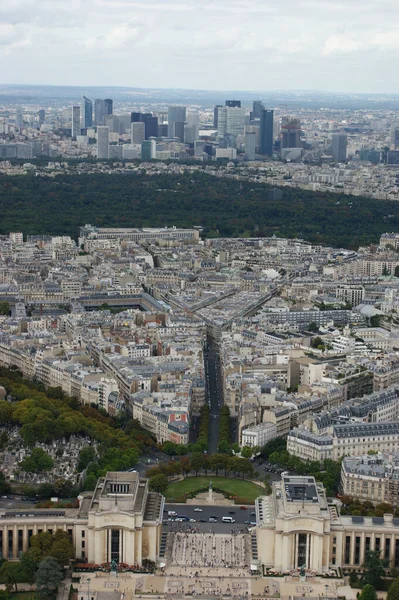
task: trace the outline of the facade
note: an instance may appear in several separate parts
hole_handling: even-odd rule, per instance
[[[287,117],[283,117],[281,129],[281,149],[294,148],[300,148],[301,144],[301,124],[299,119],[295,118]]]
[[[0,549],[2,558],[17,559],[29,548],[30,538],[40,532],[54,532],[59,529],[66,531],[71,535],[75,549],[76,558],[91,563],[99,564],[114,561],[131,565],[141,565],[144,559],[156,560],[159,555],[164,499],[161,495],[148,491],[148,481],[139,477],[136,472],[108,472],[105,477],[99,479],[94,492],[84,492],[80,498],[79,508],[66,510],[50,509],[22,511],[8,510],[2,511],[0,525]]]
[[[260,126],[260,145],[259,152],[263,155],[272,156],[273,152],[273,119],[274,111],[265,109],[261,111]]]
[[[105,116],[112,115],[113,111],[113,103],[112,99],[96,99],[94,103],[94,125],[96,126],[105,124]]]
[[[171,138],[176,137],[176,128],[175,123],[182,123],[184,128],[184,124],[186,121],[186,107],[182,106],[168,106],[168,137]]]
[[[277,436],[277,425],[274,423],[261,423],[263,424],[256,425],[243,430],[242,433],[242,437],[241,446],[258,447],[262,447]]]
[[[77,136],[81,134],[81,125],[80,106],[77,105],[72,107],[72,113],[71,118],[72,124],[71,131],[72,135],[72,139],[76,140]]]
[[[247,161],[251,161],[255,160],[256,142],[256,133],[254,132],[247,132],[245,135],[245,158]]]
[[[83,96],[81,105],[82,107],[82,129],[88,130],[86,129],[93,126],[93,104],[91,100],[85,96]]]
[[[334,159],[338,162],[344,162],[347,157],[347,138],[346,134],[332,134],[332,155]]]
[[[141,144],[142,141],[145,140],[145,123],[143,122],[132,122],[131,125],[131,143],[134,144]]]
[[[256,531],[259,561],[265,566],[280,571],[289,571],[303,567],[318,573],[328,572],[332,568],[341,567],[347,570],[360,568],[368,551],[375,550],[381,553],[381,557],[391,566],[397,568],[399,564],[399,520],[389,514],[379,517],[340,516],[339,501],[327,498],[323,486],[312,477],[295,477],[283,475],[281,482],[274,483],[272,494],[266,497],[261,497],[256,500],[256,514],[257,526]]]
[[[364,287],[360,285],[353,285],[339,284],[336,289],[336,297],[346,302],[356,306],[362,302],[364,297],[365,293]]]
[[[109,126],[97,126],[97,159],[109,159]]]
[[[371,423],[358,422],[340,425],[333,425],[332,434],[319,435],[304,429],[294,429],[289,432],[287,439],[287,451],[303,460],[314,461],[322,461],[326,459],[337,460],[346,455],[355,456],[366,454],[370,451],[393,452],[399,452],[399,422],[387,422]]]
[[[361,501],[369,501],[376,505],[385,502],[397,506],[399,498],[399,455],[395,453],[391,455],[380,453],[370,455],[369,454],[358,457],[344,457],[342,462],[340,487],[342,495],[346,495]]]
[[[144,162],[145,161],[151,160],[156,158],[156,144],[155,140],[143,140],[141,143],[141,158]]]

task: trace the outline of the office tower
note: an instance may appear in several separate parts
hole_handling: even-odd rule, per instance
[[[131,117],[130,113],[126,114],[118,115],[117,118],[119,122],[119,130],[121,134],[128,133],[129,133],[130,136],[131,130]]]
[[[223,105],[215,105],[214,108],[214,113],[213,124],[216,129],[218,128],[218,109],[223,107],[221,106]]]
[[[112,115],[113,113],[113,100],[111,99],[105,99],[104,101],[106,109],[106,115]]]
[[[244,134],[245,122],[245,109],[237,107],[218,107],[217,117],[218,119],[218,136],[221,137],[225,135],[235,136]]]
[[[104,125],[104,120],[107,113],[106,114],[106,109],[105,100],[101,99],[95,99],[94,106],[94,122],[95,126],[102,125]]]
[[[260,154],[271,156],[273,155],[273,110],[263,109],[261,114],[260,125]]]
[[[23,127],[23,116],[22,109],[19,107],[17,107],[16,112],[15,124],[17,129],[21,130]]]
[[[141,122],[132,122],[131,125],[131,143],[134,144],[141,144],[142,141],[145,140],[145,123]]]
[[[72,107],[72,129],[71,131],[72,135],[72,139],[76,140],[76,137],[81,134],[80,119],[80,106],[76,105]]]
[[[180,137],[180,139],[184,139],[184,124],[186,120],[186,107],[182,106],[169,106],[168,109],[168,137]],[[181,137],[176,134],[175,127],[175,123],[183,123],[183,126],[180,125],[178,128],[180,134],[181,132]]]
[[[121,133],[121,124],[119,120],[119,117],[115,115],[106,115],[104,119],[104,125],[109,127],[110,132],[117,133]]]
[[[197,157],[202,157],[205,151],[205,142],[201,140],[195,140],[194,143],[194,156]]]
[[[145,161],[151,160],[156,158],[156,144],[155,140],[144,140],[141,144],[141,158],[144,162]]]
[[[251,161],[255,160],[256,138],[256,133],[254,132],[247,132],[245,135],[245,159],[249,161]]]
[[[168,135],[168,125],[166,124],[159,124],[158,127],[158,137],[167,137]]]
[[[198,111],[188,111],[186,115],[186,123],[184,127],[184,142],[188,144],[194,144],[195,140],[197,140],[199,136],[199,115]]]
[[[181,142],[185,141],[184,137],[185,129],[185,122],[180,122],[176,121],[174,124],[174,136],[172,137],[178,138]]]
[[[347,134],[332,134],[332,155],[334,159],[338,162],[344,162],[347,157]]]
[[[100,125],[104,125],[105,121],[105,117],[113,114],[113,103],[112,99],[96,99],[94,103],[94,123],[96,126]]]
[[[226,100],[225,102],[225,106],[227,107],[234,108],[241,108],[241,101],[237,100]]]
[[[300,143],[301,133],[301,127],[300,120],[296,118],[288,117],[283,117],[282,121],[281,130],[281,149],[288,148],[297,148],[301,147],[301,141]]]
[[[251,120],[260,119],[261,117],[262,110],[264,110],[264,107],[261,101],[257,100],[253,102],[253,108],[250,114],[250,118]]]
[[[131,115],[131,122],[141,122],[145,124],[145,138],[143,139],[148,139],[152,137],[158,137],[159,132],[158,129],[158,117],[152,115],[152,113],[148,113],[132,112]]]
[[[110,130],[108,126],[97,126],[97,159],[109,159],[109,134]]]
[[[93,105],[92,101],[83,95],[81,104],[82,108],[82,129],[88,130],[86,129],[93,126]]]
[[[39,109],[38,114],[39,125],[40,125],[44,124],[45,120],[45,109]]]
[[[154,116],[150,113],[145,113],[144,115],[145,131],[145,139],[147,140],[152,137],[158,137],[158,117]]]
[[[391,150],[395,150],[399,149],[399,124],[398,122],[394,122],[391,126],[390,133]]]

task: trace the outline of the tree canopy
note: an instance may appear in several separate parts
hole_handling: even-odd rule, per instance
[[[0,234],[18,230],[28,234],[77,235],[79,226],[87,222],[99,226],[130,227],[153,226],[183,226],[202,225],[207,237],[262,236],[273,235],[291,237],[301,237],[312,242],[354,248],[363,245],[377,242],[382,232],[399,230],[399,206],[396,202],[329,192],[317,192],[296,188],[282,188],[283,198],[272,200],[268,198],[269,185],[263,183],[215,177],[199,171],[187,171],[181,175],[161,174],[154,176],[133,173],[126,176],[101,173],[71,175],[61,174],[53,178],[31,175],[9,176],[0,174]]]

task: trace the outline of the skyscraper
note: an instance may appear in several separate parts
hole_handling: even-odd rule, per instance
[[[241,101],[237,100],[226,100],[225,102],[225,106],[227,107],[234,108],[241,108]]]
[[[226,135],[235,136],[244,134],[245,122],[245,109],[238,107],[218,107],[218,134],[220,138]]]
[[[113,114],[113,100],[111,99],[105,99],[104,101],[106,109],[106,115],[110,115]]]
[[[156,157],[156,144],[155,140],[144,140],[141,144],[141,158],[143,161],[155,159]]]
[[[145,140],[145,123],[143,122],[132,122],[131,125],[131,143],[134,144],[141,144],[142,141]]]
[[[93,105],[92,101],[83,95],[81,104],[82,108],[82,129],[88,130],[86,129],[93,126]]]
[[[332,134],[332,155],[334,159],[338,162],[344,162],[347,157],[347,134]]]
[[[45,120],[45,109],[39,109],[38,113],[39,125],[40,125],[44,124]]]
[[[197,140],[199,136],[199,115],[198,111],[187,111],[186,118],[186,123],[184,127],[184,142],[188,144],[194,144],[195,140]]]
[[[260,154],[271,156],[273,155],[273,117],[274,113],[273,110],[263,109],[261,114],[260,123]]]
[[[97,126],[97,159],[109,159],[109,126]]]
[[[399,124],[398,122],[394,122],[391,126],[390,131],[390,140],[391,150],[395,150],[399,149]]]
[[[104,125],[105,117],[113,114],[113,103],[112,99],[96,99],[94,103],[94,123],[96,126],[100,125]]]
[[[253,108],[250,114],[250,118],[251,120],[260,119],[261,117],[262,110],[264,110],[264,107],[261,101],[257,100],[253,102]]]
[[[301,147],[301,141],[300,143],[301,133],[301,124],[299,119],[291,117],[283,117],[282,121],[281,130],[281,149],[288,148],[297,148]]]
[[[175,127],[175,123],[183,123],[183,130],[184,128],[184,124],[186,120],[186,107],[182,106],[169,106],[168,109],[168,137],[176,137]],[[184,130],[183,133],[184,136]]]
[[[23,115],[21,107],[17,107],[16,112],[15,124],[17,129],[20,130],[23,128]]]
[[[213,124],[216,129],[218,128],[218,109],[222,107],[222,105],[215,105],[214,108],[214,115]]]
[[[249,161],[251,161],[255,160],[256,137],[256,132],[247,132],[245,135],[245,159]]]
[[[76,106],[72,106],[72,126],[71,131],[72,135],[72,139],[76,140],[76,137],[81,134],[80,115],[80,106],[78,105],[74,105]]]

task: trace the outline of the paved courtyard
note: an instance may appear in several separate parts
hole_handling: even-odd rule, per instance
[[[240,534],[223,534],[209,533],[205,534],[191,533],[179,533],[174,533],[171,560],[172,565],[188,565],[191,567],[210,567],[221,566],[228,567],[249,566],[250,561],[249,544],[248,535]]]

